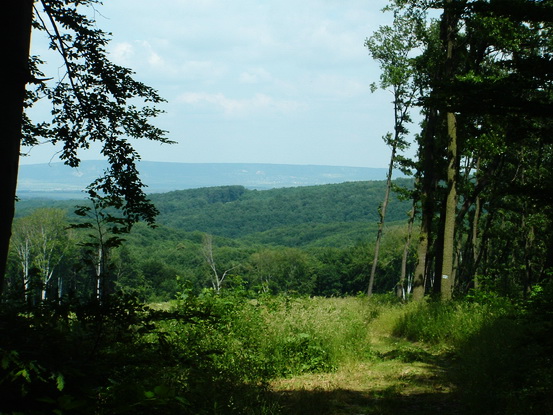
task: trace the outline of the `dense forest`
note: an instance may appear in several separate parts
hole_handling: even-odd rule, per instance
[[[132,79],[132,71],[109,62],[105,46],[110,39],[82,9],[99,1],[28,1],[10,7],[2,29],[15,39],[5,53],[10,74],[1,113],[6,138],[1,141],[0,232],[0,414],[288,414],[420,414],[434,412],[460,414],[541,414],[553,412],[553,205],[552,200],[553,2],[549,0],[389,0],[392,24],[380,27],[364,42],[369,54],[381,67],[381,78],[372,86],[392,92],[393,124],[383,138],[391,151],[389,174],[385,182],[364,182],[260,191],[231,186],[146,195],[135,162],[140,159],[130,139],[140,138],[168,143],[165,132],[149,123],[160,111],[149,105],[164,101],[154,90]],[[20,144],[33,146],[40,140],[63,143],[62,158],[69,166],[79,166],[78,150],[99,142],[109,165],[104,174],[87,188],[87,203],[15,200]],[[52,49],[61,54],[68,76],[52,87],[45,82],[40,59],[28,53],[31,30],[46,32]],[[52,104],[52,121],[34,124],[24,111],[43,98]],[[410,179],[392,180],[393,169],[400,168]],[[417,146],[415,158],[405,156],[408,146]],[[419,126],[412,125],[415,112],[423,116]]]
[[[226,273],[220,289],[238,279],[248,288],[269,291],[275,294],[289,292],[312,295],[347,295],[365,291],[377,219],[377,208],[383,196],[385,182],[350,182],[349,183],[258,191],[235,186],[194,189],[151,195],[152,200],[160,211],[155,229],[139,224],[125,236],[118,247],[104,250],[105,261],[103,277],[110,290],[139,293],[142,300],[167,301],[174,298],[181,284],[186,280],[198,292],[203,288],[210,287]],[[108,245],[107,223],[98,223],[97,229],[77,229],[84,219],[74,213],[75,206],[83,201],[53,201],[28,199],[19,201],[14,231],[6,294],[21,299],[35,287],[35,297],[44,290],[43,298],[58,298],[70,291],[75,297],[90,296],[95,284],[94,257],[90,251],[91,245],[103,238]],[[387,292],[397,284],[409,202],[395,197],[389,209],[389,230],[386,237],[381,274],[377,281],[377,292]],[[398,178],[395,185],[407,188],[412,187],[412,181]],[[69,271],[72,277],[64,282],[62,275]]]

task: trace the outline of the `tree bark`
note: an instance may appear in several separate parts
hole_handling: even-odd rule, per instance
[[[396,294],[399,299],[405,300],[409,290],[406,290],[405,284],[407,277],[407,268],[408,256],[410,247],[414,221],[415,217],[415,204],[412,209],[409,213],[408,228],[403,251],[402,255],[402,259],[400,279],[396,287]]]
[[[429,243],[429,237],[428,222],[430,218],[426,217],[423,217],[423,224],[422,222],[417,253],[418,261],[414,272],[413,291],[413,301],[422,301],[425,294],[425,284],[426,262]]]
[[[441,273],[441,289],[440,291],[442,300],[448,300],[452,298],[452,293],[454,285],[453,264],[454,266],[454,244],[457,198],[456,186],[457,168],[457,122],[455,113],[448,111],[446,115],[448,143],[447,155],[448,159],[447,176],[448,191],[446,201],[443,240],[443,251]],[[454,39],[456,28],[456,20],[451,10],[454,0],[447,0],[443,18],[445,19],[446,26],[445,30],[447,53],[445,65],[446,76],[449,80],[453,75],[454,70],[453,65],[453,57]]]
[[[475,290],[479,290],[479,283],[477,269],[478,260],[480,252],[479,228],[479,224],[481,209],[480,197],[477,194],[475,201],[474,215],[472,221],[471,247],[472,253],[471,259],[472,261],[472,266],[473,286]],[[478,158],[476,164],[476,186],[478,186],[478,173],[480,169],[480,158]]]
[[[435,211],[435,200],[434,202],[436,181],[435,170],[435,137],[438,115],[435,108],[430,108],[426,117],[424,128],[420,139],[419,160],[420,158],[422,176],[420,180],[421,226],[420,231],[419,244],[417,250],[417,257],[418,261],[415,269],[413,283],[413,301],[421,301],[425,294],[426,283],[428,279],[427,270],[429,269],[428,264],[429,250],[431,245],[432,227]]]
[[[3,291],[11,230],[15,209],[15,203],[21,139],[22,135],[22,117],[24,108],[25,92],[26,85],[30,78],[28,63],[29,59],[33,0],[11,0],[8,5],[2,5],[2,11],[1,38],[4,39],[3,59],[6,64],[2,68],[4,84],[0,109],[0,124],[2,128],[2,136],[0,140],[0,209],[0,296]]]
[[[396,156],[397,148],[396,144],[398,139],[397,114],[397,108],[396,110],[396,135],[394,139],[387,177],[386,188],[385,195],[379,213],[380,219],[378,228],[373,261],[369,282],[367,294],[368,296],[372,295],[380,248],[384,227],[386,212],[389,201],[392,183],[393,167]]]

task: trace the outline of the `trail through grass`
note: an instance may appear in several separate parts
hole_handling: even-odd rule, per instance
[[[367,327],[371,350],[371,356],[350,359],[339,366],[336,371],[329,373],[311,373],[273,381],[271,385],[273,392],[277,395],[286,414],[321,415],[418,414],[426,414],[434,412],[453,414],[458,413],[459,407],[453,387],[446,378],[446,370],[450,362],[450,354],[446,347],[434,347],[398,338],[392,335],[393,328],[404,310],[399,307],[387,307],[385,312],[372,320]]]

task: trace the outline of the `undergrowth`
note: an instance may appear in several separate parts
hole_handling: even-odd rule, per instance
[[[208,289],[198,296],[185,289],[174,303],[153,309],[128,296],[116,296],[106,302],[47,304],[33,308],[3,305],[0,312],[0,414],[167,414],[216,414],[276,415],[285,413],[278,396],[268,387],[272,380],[322,372],[328,373],[360,363],[371,369],[393,361],[441,364],[470,413],[517,415],[551,413],[553,337],[553,296],[549,288],[534,294],[528,302],[518,306],[497,298],[481,301],[429,302],[401,304],[384,297],[320,298],[273,296],[252,297],[250,293],[239,289],[216,293]],[[390,339],[391,348],[373,349],[379,338]]]
[[[453,347],[480,330],[485,323],[510,313],[513,309],[512,305],[506,300],[498,300],[491,303],[480,303],[464,301],[452,301],[444,303],[430,300],[417,303],[408,304],[392,330],[392,334],[403,337],[411,341],[422,342],[438,346]]]
[[[447,372],[450,379],[456,386],[467,413],[519,415],[553,413],[553,304],[553,291],[551,285],[543,289],[538,288],[528,301],[516,304],[496,296],[478,296],[473,300],[455,301],[444,303],[430,301],[407,305],[392,331],[394,335],[430,345],[436,349],[448,352]]]

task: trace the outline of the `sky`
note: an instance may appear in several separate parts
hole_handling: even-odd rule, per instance
[[[380,70],[364,46],[365,39],[381,25],[391,22],[390,16],[381,12],[387,0],[155,0],[107,0],[94,12],[98,27],[113,34],[108,50],[113,62],[134,69],[136,79],[156,89],[168,102],[159,107],[166,112],[153,122],[178,144],[135,143],[144,160],[195,163],[253,163],[300,164],[369,167],[388,167],[390,151],[381,137],[393,128],[392,95],[386,91],[371,93],[370,84],[378,81]],[[22,159],[23,164],[58,161],[55,150],[50,144],[32,148],[29,156]],[[41,40],[33,37],[33,53],[41,53]],[[98,159],[97,153],[83,154],[82,159]]]

